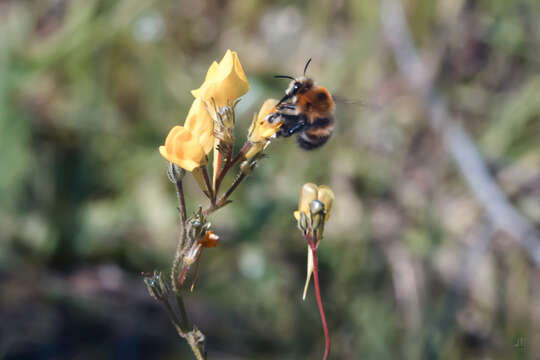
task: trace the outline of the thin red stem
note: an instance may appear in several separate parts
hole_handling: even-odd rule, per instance
[[[187,271],[189,267],[185,265],[184,266],[181,273],[180,277],[177,279],[179,287],[182,287],[185,280],[186,279]]]
[[[213,188],[211,185],[208,173],[206,166],[203,166],[202,168],[202,172],[203,176],[209,195],[210,199],[212,204],[215,204],[215,200],[216,200]]]
[[[249,148],[250,144],[251,145],[248,141],[241,149],[237,155],[233,158],[231,158],[232,153],[232,149],[227,159],[224,166],[220,171],[215,185],[215,191],[216,197],[217,197],[219,190],[219,188],[225,176],[230,169],[240,160],[241,160]]]
[[[186,208],[184,194],[182,183],[182,179],[178,179],[176,182],[177,195],[179,203],[179,207],[181,216],[182,228],[184,228],[186,219]]]
[[[330,352],[330,336],[326,320],[322,302],[320,292],[319,279],[318,272],[317,249],[315,245],[310,244],[311,249],[313,257],[313,271],[314,281],[316,293],[317,302],[320,314],[324,332],[325,338],[325,351],[323,356],[323,360],[327,360]]]
[[[242,172],[235,180],[231,186],[227,191],[217,202],[217,203],[204,210],[203,213],[205,216],[224,206],[228,204],[229,202],[227,201],[229,197],[243,180],[245,179],[246,175]]]

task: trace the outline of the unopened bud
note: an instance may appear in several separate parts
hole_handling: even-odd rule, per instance
[[[168,178],[171,182],[175,184],[179,181],[181,181],[184,176],[186,173],[186,171],[175,164],[171,162],[169,162],[167,173]]]
[[[309,205],[312,223],[311,225],[313,230],[317,230],[323,225],[324,219],[324,205],[321,201],[317,200],[313,200]]]
[[[335,196],[333,192],[329,187],[325,185],[321,185],[320,187],[319,185],[318,196],[318,200],[322,202],[324,205],[325,217],[325,221],[327,221],[330,215],[330,214]]]
[[[251,146],[245,155],[245,158],[249,160],[250,159],[251,159],[262,152],[265,146],[265,143],[261,142],[259,142],[251,145]]]
[[[152,276],[145,276],[144,281],[150,294],[153,298],[157,300],[161,300],[166,297],[167,292],[163,288],[162,284],[161,273],[155,271]]]
[[[243,174],[247,176],[251,174],[256,165],[256,163],[257,162],[253,161],[246,160],[242,162],[240,166],[240,169]]]
[[[309,208],[311,202],[317,199],[317,194],[318,188],[315,184],[311,183],[307,183],[302,186],[299,197],[298,206],[298,211],[303,212],[309,214],[310,210]]]
[[[185,256],[183,260],[185,265],[189,266],[193,264],[199,257],[201,253],[202,245],[203,244],[198,243],[194,243],[188,251],[187,251]]]
[[[308,232],[309,226],[309,220],[307,216],[304,212],[301,212],[299,216],[298,222],[298,226],[301,231],[305,234]]]

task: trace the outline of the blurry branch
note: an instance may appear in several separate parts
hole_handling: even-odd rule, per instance
[[[429,72],[414,46],[401,2],[397,0],[383,0],[381,4],[381,17],[383,32],[391,48],[401,73],[414,93],[422,102],[430,118],[431,124],[435,131],[440,132],[447,150],[452,156],[473,194],[484,209],[496,230],[501,230],[509,234],[528,252],[536,267],[540,267],[540,237],[536,230],[510,203],[505,195],[491,176],[482,157],[472,139],[459,122],[452,117],[448,110],[444,99],[433,85],[433,74]]]
[[[182,296],[179,291],[171,289],[160,272],[154,272],[153,275],[149,275],[145,276],[144,281],[151,296],[163,306],[175,328],[179,336],[185,339],[188,343],[193,353],[197,360],[206,360],[205,343],[205,335],[195,326],[191,327],[185,308]]]
[[[382,249],[386,256],[390,266],[392,274],[394,290],[397,305],[403,317],[403,321],[406,328],[409,332],[416,334],[419,330],[421,325],[422,319],[420,294],[421,290],[421,281],[416,274],[414,262],[405,246],[402,242],[387,239],[387,241],[381,241]]]
[[[459,310],[466,299],[471,289],[471,284],[474,277],[470,274],[476,274],[478,265],[482,263],[483,259],[490,247],[491,242],[495,235],[492,224],[484,219],[473,229],[469,235],[470,239],[467,244],[461,251],[460,259],[457,273],[449,289],[449,295],[445,298],[444,310],[440,312],[434,331],[429,332],[425,346],[425,358],[434,359],[438,358],[438,349],[442,347],[441,341],[446,338],[455,324],[456,314]]]
[[[417,359],[419,355],[418,339],[423,321],[422,316],[424,285],[424,277],[421,265],[410,253],[404,243],[400,240],[400,236],[404,231],[404,225],[400,220],[400,211],[396,208],[394,203],[388,203],[374,208],[372,215],[374,238],[381,249],[390,268],[396,305],[404,332],[403,353],[406,358]]]

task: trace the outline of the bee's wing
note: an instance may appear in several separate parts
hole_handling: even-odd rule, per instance
[[[387,106],[385,105],[377,104],[377,103],[361,99],[351,99],[343,97],[339,95],[332,94],[332,97],[335,103],[339,105],[352,106],[358,106],[366,109],[372,111],[378,112],[383,110]]]

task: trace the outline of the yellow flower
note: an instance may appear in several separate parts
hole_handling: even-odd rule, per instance
[[[159,151],[164,158],[173,163],[190,172],[199,167],[206,164],[207,161],[204,149],[197,139],[190,130],[182,126],[175,126],[170,131],[165,141],[165,145],[159,147]]]
[[[310,203],[315,200],[319,200],[324,206],[325,214],[325,220],[326,222],[329,218],[333,203],[334,197],[334,193],[328,186],[324,185],[318,186],[312,183],[306,183],[302,188],[301,193],[300,191],[298,210],[293,213],[296,220],[300,220],[300,212],[304,212],[309,219],[311,217],[310,212]]]
[[[278,100],[274,99],[267,99],[263,104],[257,115],[255,114],[251,125],[248,131],[248,140],[253,144],[245,156],[248,160],[262,151],[266,145],[267,141],[278,131],[282,124],[281,120],[272,122],[268,121],[267,116],[275,111],[275,107],[278,103]]]
[[[311,222],[315,222],[311,217],[310,205],[316,200],[324,205],[325,216],[322,224],[318,226],[317,230],[316,247],[322,237],[322,233],[324,229],[324,222],[328,220],[332,207],[334,199],[334,193],[328,186],[324,185],[318,186],[312,183],[307,183],[303,185],[299,197],[298,210],[294,212],[294,216],[299,222],[301,213],[304,213]],[[305,285],[303,293],[303,299],[305,299],[308,287],[313,271],[313,257],[309,244],[307,248],[308,254],[307,272]]]
[[[188,129],[198,141],[204,150],[205,154],[207,154],[213,149],[214,141],[214,124],[213,120],[208,112],[204,103],[200,98],[194,99],[194,101],[190,109],[185,122],[184,127]]]
[[[192,90],[191,92],[194,97],[201,98],[206,102],[211,103],[213,98],[218,107],[222,107],[227,105],[239,97],[245,94],[249,89],[249,83],[236,53],[228,49],[222,60],[218,63],[214,61],[208,71],[204,82],[199,89]]]
[[[201,99],[197,98],[193,102],[185,122],[184,126],[175,126],[169,133],[165,142],[165,146],[160,146],[159,151],[164,158],[186,170],[193,172],[197,168],[207,163],[206,155],[212,150],[214,143],[213,120],[208,112],[204,103]]]
[[[303,185],[299,197],[298,210],[294,212],[294,216],[298,221],[300,218],[300,212],[304,212],[309,219],[310,216],[309,205],[312,201],[317,200],[317,195],[318,189],[317,185],[311,183],[307,183]]]
[[[275,107],[278,103],[278,100],[274,99],[267,99],[263,104],[261,108],[258,113],[254,117],[251,125],[248,132],[248,140],[253,143],[264,142],[266,141],[273,135],[278,131],[282,124],[282,121],[271,122],[266,119],[268,115],[275,111]]]
[[[326,185],[321,185],[318,190],[317,197],[317,199],[323,203],[324,204],[325,212],[325,221],[328,221],[332,207],[333,203],[335,197],[333,191]]]

